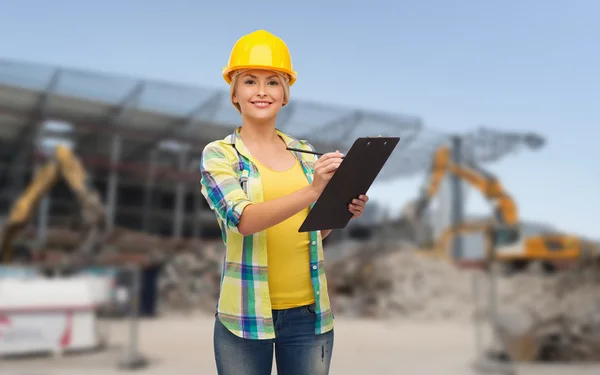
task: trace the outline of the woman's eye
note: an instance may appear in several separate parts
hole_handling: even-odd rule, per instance
[[[280,84],[276,81],[272,81],[268,83],[271,85],[276,85]]]
[[[248,79],[250,80],[246,80],[245,83],[246,84],[253,84],[254,82],[254,80]]]

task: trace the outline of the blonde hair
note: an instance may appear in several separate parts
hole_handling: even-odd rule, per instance
[[[231,82],[230,87],[230,100],[235,109],[241,114],[241,109],[239,104],[233,102],[233,98],[235,91],[236,86],[239,75],[248,70],[239,70],[233,73]],[[290,97],[290,81],[289,77],[285,74],[277,72],[281,79],[284,92],[283,102],[283,106],[287,105],[289,101]]]

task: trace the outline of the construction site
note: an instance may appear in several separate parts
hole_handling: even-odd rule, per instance
[[[224,249],[218,222],[200,192],[200,157],[205,144],[231,134],[239,122],[227,91],[0,59],[0,211],[2,264],[0,270],[0,375],[33,373],[39,360],[45,370],[39,374],[78,373],[83,365],[89,374],[110,374],[133,369],[149,374],[187,371],[166,362],[166,351],[181,351],[196,344],[186,331],[211,344],[211,325],[176,329],[178,322],[211,321],[218,295]],[[380,182],[417,177],[423,180],[422,187],[404,202],[400,213],[373,204],[363,217],[328,237],[324,242],[329,293],[340,326],[365,325],[398,324],[416,346],[432,330],[426,362],[449,356],[454,345],[468,347],[467,358],[453,357],[448,372],[431,369],[431,374],[469,374],[476,373],[537,374],[598,373],[600,366],[600,243],[573,233],[533,230],[523,222],[518,199],[493,171],[495,161],[541,150],[551,140],[540,134],[480,128],[461,134],[449,134],[428,127],[419,116],[385,113],[294,100],[280,112],[276,127],[301,139],[309,139],[317,150],[348,150],[359,136],[396,136],[402,139],[376,181]],[[489,201],[489,215],[474,219],[464,212],[468,194],[477,194]],[[332,374],[354,374],[359,365],[344,367],[342,356],[361,356],[361,349],[342,343]],[[73,358],[66,356],[49,360],[60,369],[53,373],[47,359],[6,359],[48,351],[52,353],[91,351]],[[120,340],[126,356],[103,367],[101,353],[116,342]],[[406,349],[398,349],[387,366],[379,356],[374,362],[382,373],[402,373],[402,366],[392,361]],[[182,335],[176,350],[148,341],[171,332]],[[69,333],[78,339],[64,340],[62,311],[83,333]],[[212,369],[212,348],[206,347],[207,366]],[[77,321],[77,309],[52,306],[86,306]],[[92,278],[95,290],[91,294],[85,291]],[[461,326],[466,332],[459,337],[453,327]],[[45,338],[37,344],[32,329]],[[110,336],[97,327],[112,327]],[[414,323],[423,330],[408,327]]]

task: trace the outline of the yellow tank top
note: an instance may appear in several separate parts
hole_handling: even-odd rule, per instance
[[[310,211],[308,207],[284,221],[266,230],[267,242],[268,280],[272,309],[286,309],[306,305],[314,302],[313,288],[310,276],[309,255],[310,247],[309,232],[299,233],[298,229]],[[286,171],[278,172],[270,169],[257,161],[256,164],[262,180],[264,199],[266,201],[275,199],[289,194],[309,184],[298,160],[296,160],[294,166]]]

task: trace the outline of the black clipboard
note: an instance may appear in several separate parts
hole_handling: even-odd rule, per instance
[[[299,229],[299,233],[317,230],[337,229],[344,228],[353,216],[348,209],[348,205],[361,194],[366,194],[368,190],[387,161],[400,140],[400,137],[361,137],[356,140],[344,158],[338,169],[323,191]]]

